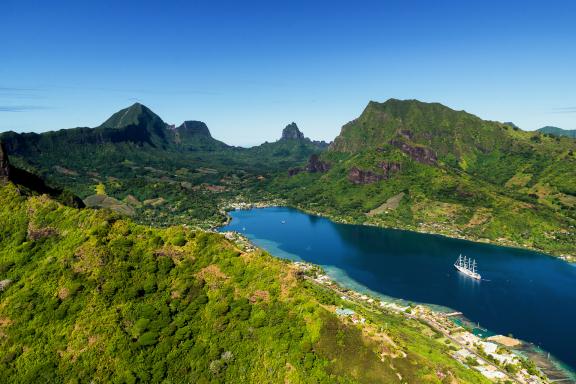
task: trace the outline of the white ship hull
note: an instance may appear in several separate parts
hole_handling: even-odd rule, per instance
[[[481,280],[481,275],[477,273],[471,271],[466,268],[463,267],[456,264],[454,265],[457,270],[470,277],[479,280]]]

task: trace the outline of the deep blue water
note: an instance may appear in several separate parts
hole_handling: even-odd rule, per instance
[[[509,334],[540,346],[571,367],[576,369],[576,266],[546,255],[524,250],[496,246],[425,234],[363,226],[339,224],[289,208],[266,208],[230,212],[232,222],[220,230],[241,232],[257,245],[276,256],[296,260],[302,260],[323,266],[329,275],[342,284],[354,289],[367,289],[376,293],[415,302],[439,305],[461,311],[467,318],[496,333]],[[476,281],[460,274],[452,266],[459,253],[476,258],[483,281]]]

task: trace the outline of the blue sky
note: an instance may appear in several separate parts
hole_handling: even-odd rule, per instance
[[[321,1],[117,1],[1,0],[0,5],[0,130],[41,131],[100,124],[112,113],[137,101],[149,106],[167,122],[179,124],[186,119],[205,120],[215,137],[233,145],[250,145],[277,139],[283,127],[294,120],[310,138],[332,140],[342,125],[358,116],[369,100],[384,101],[390,97],[441,102],[455,109],[462,109],[488,119],[514,122],[529,131],[548,124],[576,130],[576,1],[443,1],[439,0]]]

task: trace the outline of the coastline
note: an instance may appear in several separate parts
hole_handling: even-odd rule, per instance
[[[246,210],[256,208],[263,208],[282,207],[295,209],[308,214],[328,219],[333,222],[341,224],[352,225],[359,225],[379,228],[396,230],[444,237],[446,238],[464,240],[476,243],[487,244],[502,247],[533,251],[562,260],[570,264],[576,265],[576,255],[572,255],[560,254],[529,246],[519,244],[503,238],[499,241],[485,238],[479,238],[462,235],[460,234],[448,233],[409,226],[395,226],[379,225],[378,223],[356,222],[352,222],[338,216],[322,212],[304,208],[296,205],[292,205],[281,199],[275,199],[271,201],[264,201],[252,203],[228,203],[222,208],[225,215],[226,219],[223,225],[227,225],[232,220],[228,212],[234,210]]]
[[[323,277],[320,282],[316,281],[338,293],[347,292],[364,302],[368,301],[385,303],[402,308],[413,306],[426,313],[432,313],[434,318],[438,317],[444,318],[448,312],[456,312],[450,308],[427,303],[419,303],[415,305],[401,298],[389,297],[369,290],[359,284],[351,288],[347,281],[339,281],[338,277],[322,271]],[[571,367],[566,366],[554,358],[550,359],[550,355],[529,342],[521,341],[519,348],[511,348],[515,354],[537,362],[538,368],[555,380],[572,380],[567,382],[576,382],[576,374]],[[332,220],[331,216],[328,216],[291,206],[287,204],[282,204],[278,201],[273,202],[243,203],[229,207],[238,210],[244,210],[256,208],[285,207],[301,210],[303,212]],[[248,244],[253,249],[258,248],[250,240],[240,233],[234,232],[235,236],[229,238],[229,240],[240,239],[244,246]],[[288,260],[293,265],[309,265],[315,268],[322,268],[312,264],[300,261]],[[458,313],[460,320],[464,323],[473,324],[470,320]],[[474,334],[474,327],[463,326],[462,329],[469,329],[470,333]],[[226,215],[227,219],[225,226],[232,219],[227,210]],[[442,234],[430,233],[434,235],[448,237]],[[492,332],[483,337],[494,336]],[[339,223],[350,224],[344,221]],[[280,257],[283,261],[287,259]],[[351,224],[354,225],[364,225],[362,224]],[[470,241],[470,239],[461,239]],[[502,245],[492,244],[496,246]]]
[[[359,307],[370,312],[379,311],[384,313],[397,315],[426,324],[449,340],[451,344],[457,347],[450,356],[465,366],[477,370],[491,380],[510,380],[516,383],[549,383],[559,379],[565,382],[576,382],[576,374],[562,365],[559,361],[545,359],[543,350],[539,355],[535,353],[527,353],[532,351],[532,345],[528,342],[490,333],[480,336],[467,324],[474,324],[459,313],[448,308],[426,304],[409,303],[404,300],[385,296],[366,289],[362,291],[345,287],[335,279],[329,276],[321,267],[311,263],[280,258],[291,268],[298,270],[308,282],[336,294],[344,304],[333,308],[334,312],[345,309],[346,303],[354,308]],[[229,231],[219,233],[246,252],[252,252],[259,248],[241,233]],[[359,311],[348,320],[361,327],[366,321]],[[517,366],[514,374],[505,369],[507,365]],[[469,358],[474,358],[479,364],[473,366],[469,364]],[[506,344],[513,339],[513,348]],[[499,342],[497,338],[504,338],[507,342]],[[537,371],[531,370],[532,365]]]
[[[527,250],[536,252],[562,260],[570,264],[576,264],[576,255],[571,255],[556,253],[533,247],[516,243],[504,238],[494,240],[486,238],[479,238],[457,234],[431,230],[410,226],[394,226],[380,225],[377,223],[373,223],[361,222],[363,223],[350,222],[340,217],[322,212],[310,210],[297,206],[286,205],[286,207],[296,209],[306,213],[320,217],[326,218],[336,223],[350,225],[361,225],[386,229],[391,229],[438,236],[454,239],[464,240],[477,243],[488,244],[501,247],[513,248],[523,250]]]

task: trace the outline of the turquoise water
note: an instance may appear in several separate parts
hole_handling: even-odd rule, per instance
[[[232,230],[242,233],[258,246],[281,258],[306,261],[322,266],[330,277],[349,288],[385,297],[401,298],[405,300],[451,308],[462,312],[466,318],[493,332],[512,336],[531,342],[548,351],[570,367],[576,368],[576,266],[540,253],[412,232],[333,223],[329,220],[288,208],[264,208],[229,212],[233,220],[222,231]],[[453,263],[460,253],[476,258],[482,281],[477,281],[469,278],[454,270]]]

